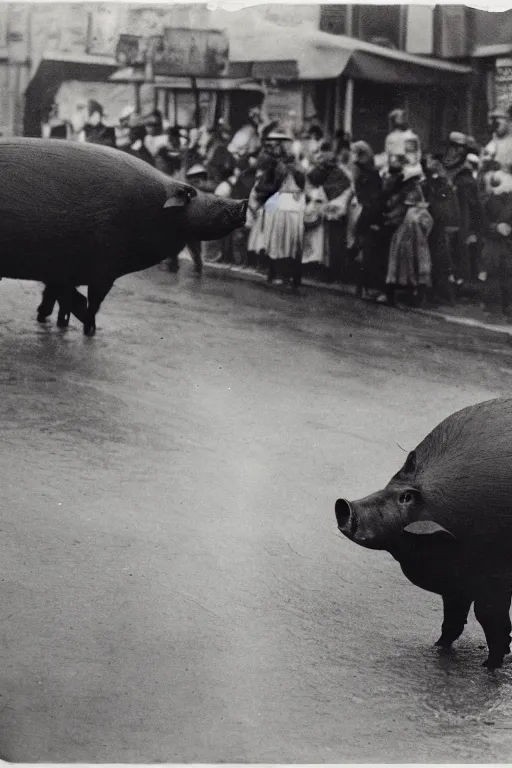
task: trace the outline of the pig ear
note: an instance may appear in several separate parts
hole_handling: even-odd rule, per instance
[[[454,535],[446,529],[434,521],[426,520],[414,522],[404,527],[404,533],[417,537],[434,537],[448,541],[454,541],[456,540]]]
[[[403,468],[403,472],[410,474],[414,473],[416,469],[416,451],[411,451],[408,456],[405,463]]]
[[[188,185],[183,185],[172,191],[168,196],[164,204],[164,209],[169,208],[183,207],[187,205],[193,197],[197,197],[197,191],[192,187]]]

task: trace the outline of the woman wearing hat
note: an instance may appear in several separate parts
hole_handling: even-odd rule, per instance
[[[288,156],[278,162],[275,177],[278,187],[277,192],[268,199],[263,206],[264,214],[263,237],[264,250],[268,258],[267,282],[271,283],[275,279],[282,279],[286,282],[292,282],[296,290],[301,284],[301,272],[304,237],[305,189],[305,174],[297,168],[293,156]]]

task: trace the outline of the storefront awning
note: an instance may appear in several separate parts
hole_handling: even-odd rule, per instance
[[[44,54],[40,61],[36,71],[29,84],[26,92],[32,96],[39,93],[41,103],[45,104],[53,98],[62,82],[70,80],[106,82],[111,74],[116,70],[117,66],[114,58],[84,55],[83,56],[52,53]]]
[[[472,72],[472,68],[432,58],[422,57],[364,42],[350,37],[313,30],[306,32],[289,31],[272,24],[265,23],[265,29],[242,29],[230,37],[230,58],[234,65],[242,65],[253,78],[258,77],[258,72],[264,63],[268,76],[277,79],[320,80],[333,79],[343,75],[358,80],[367,80],[380,83],[408,85],[427,85],[448,86],[456,82],[463,82]]]
[[[231,91],[235,90],[244,91],[261,91],[262,89],[259,83],[250,78],[244,77],[234,77],[202,78],[200,77],[195,80],[197,89],[203,91]],[[109,77],[109,82],[122,83],[142,83],[146,82],[146,76],[142,67],[128,67],[127,68],[119,69]],[[192,86],[192,82],[190,78],[184,77],[171,77],[156,75],[151,82],[157,87],[178,90],[190,90]]]

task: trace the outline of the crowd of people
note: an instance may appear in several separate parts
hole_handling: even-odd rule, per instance
[[[195,130],[167,125],[158,109],[144,117],[127,108],[113,127],[104,124],[102,105],[90,101],[87,120],[73,139],[109,145],[144,159],[167,174],[216,195],[249,200],[246,227],[218,242],[198,244],[204,259],[264,271],[269,282],[283,282],[298,287],[304,274],[355,285],[359,296],[394,306],[398,300],[415,305],[453,304],[473,297],[487,310],[509,316],[512,281],[512,111],[494,110],[490,115],[492,139],[482,148],[472,137],[453,130],[441,151],[425,153],[403,109],[391,111],[385,145],[378,154],[365,140],[355,140],[340,130],[328,138],[315,120],[302,129],[265,119],[261,108],[250,109],[245,126],[233,134],[224,120]],[[69,139],[69,130],[55,121],[48,134]]]

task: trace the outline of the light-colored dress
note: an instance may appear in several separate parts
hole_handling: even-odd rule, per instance
[[[301,257],[304,243],[304,229],[305,195],[296,182],[292,173],[289,173],[278,191],[267,200],[263,208],[264,212],[263,234],[264,248],[270,259],[276,261],[287,259],[294,260]]]

